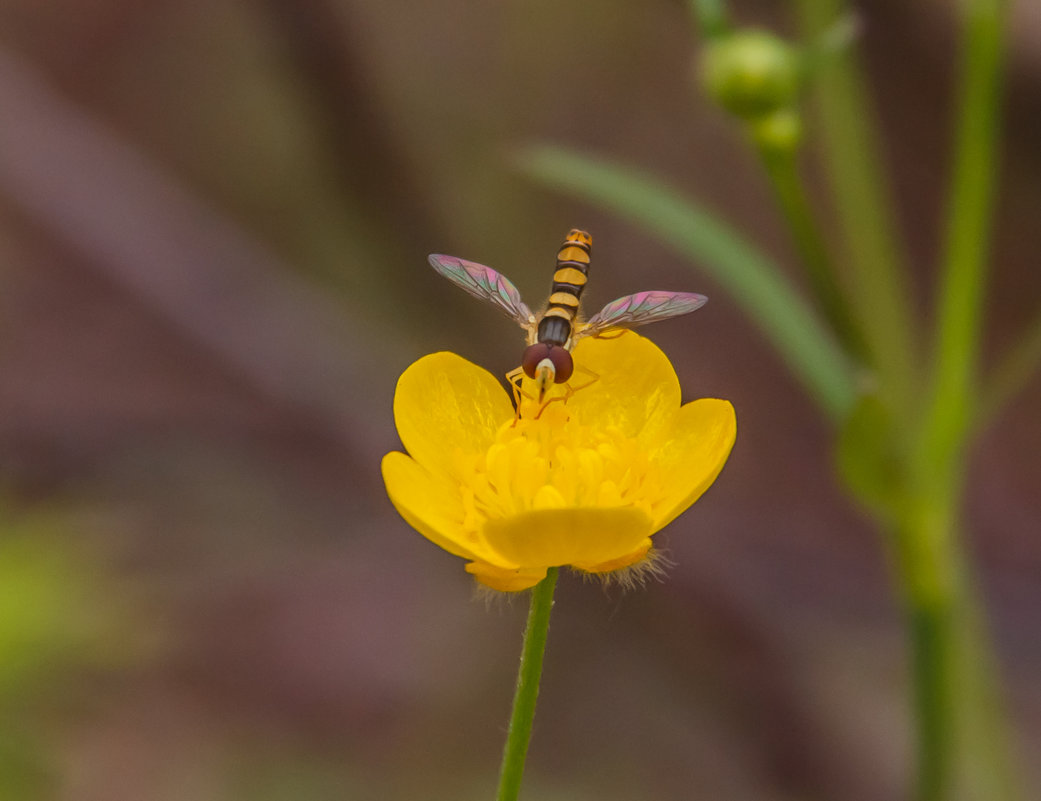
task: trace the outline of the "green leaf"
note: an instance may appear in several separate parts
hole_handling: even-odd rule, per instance
[[[855,401],[854,377],[845,358],[829,332],[784,277],[777,264],[709,210],[684,197],[648,175],[558,147],[538,147],[524,151],[520,158],[521,170],[541,182],[611,210],[636,223],[691,260],[725,289],[767,336],[801,382],[834,421],[843,419]]]

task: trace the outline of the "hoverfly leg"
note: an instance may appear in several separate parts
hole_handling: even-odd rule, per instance
[[[515,409],[515,414],[514,425],[520,418],[520,413],[522,397],[535,400],[522,389],[522,384],[524,376],[523,367],[518,367],[506,374],[506,378],[511,388],[513,396]]]
[[[544,402],[535,416],[534,419],[539,419],[548,406],[552,403],[557,401],[561,401],[565,403],[571,394],[565,393],[565,395],[554,397]]]
[[[576,372],[582,372],[590,379],[576,387],[569,382],[566,386],[566,393],[564,397],[565,401],[577,392],[590,386],[600,380],[601,375],[593,371],[588,368],[581,365],[575,365]]]
[[[594,334],[594,339],[614,339],[620,337],[628,330],[623,328],[618,328],[607,331],[608,332]]]
[[[532,419],[538,420],[549,405],[559,401],[565,403],[577,392],[586,388],[597,382],[601,375],[581,365],[576,365],[574,370],[585,374],[589,380],[576,386],[569,382],[564,385],[564,394],[549,399],[542,403],[537,412]],[[521,404],[524,399],[533,402],[537,400],[522,388],[524,372],[522,367],[518,367],[506,374],[506,378],[510,386],[513,396],[515,408],[515,414],[514,425],[521,416]]]
[[[513,394],[515,409],[514,426],[521,416],[521,405],[524,399],[537,404],[536,398],[524,390],[522,385],[525,374],[521,366],[506,374],[506,378],[510,385]],[[537,412],[532,419],[537,420],[551,403],[558,401],[566,401],[571,394],[569,385],[565,385],[565,395],[551,398],[540,405]]]
[[[569,382],[564,385],[565,391],[563,395],[550,399],[544,403],[535,417],[535,420],[539,418],[549,404],[556,401],[561,401],[566,404],[569,399],[579,391],[588,387],[600,380],[601,375],[581,365],[575,365],[575,371],[583,373],[590,379],[586,382],[576,386]]]

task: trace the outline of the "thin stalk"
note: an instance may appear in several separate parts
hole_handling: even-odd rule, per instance
[[[919,762],[919,769],[915,799],[919,801],[941,801],[947,797],[950,784],[950,767],[953,755],[954,732],[949,723],[953,682],[949,674],[952,663],[951,622],[947,604],[936,606],[912,606],[909,610],[909,629],[913,659],[913,677]]]
[[[983,304],[997,167],[1003,45],[1007,6],[1002,0],[970,0],[964,7],[964,42],[944,257],[928,399],[919,435],[912,444],[909,479],[911,496],[938,524],[906,531],[911,549],[926,551],[929,557],[912,566],[918,603],[927,603],[940,621],[962,621],[959,630],[947,633],[951,646],[938,655],[951,663],[931,665],[934,675],[924,677],[942,697],[947,708],[939,712],[950,732],[940,745],[946,752],[930,750],[928,742],[922,742],[919,797],[923,801],[940,801],[956,785],[977,785],[988,800],[1017,798],[1017,779],[1007,747],[1006,723],[998,702],[991,666],[993,658],[957,531],[958,507],[963,491],[968,443],[973,432]],[[950,675],[959,680],[952,688]]]
[[[931,404],[927,417],[923,446],[927,459],[935,464],[947,464],[962,449],[974,410],[982,312],[997,169],[1003,39],[1006,3],[995,0],[974,0],[965,6],[965,37],[953,167],[947,223],[944,263],[934,346]]]
[[[831,26],[820,32],[817,37],[804,42],[802,54],[802,73],[804,81],[810,79],[822,69],[827,69],[830,61],[853,46],[855,40],[862,30],[857,12],[851,10],[843,16],[837,17]]]
[[[533,588],[511,716],[501,767],[497,801],[516,801],[519,794],[533,723],[546,644],[554,590],[559,568],[549,568],[545,578]]]
[[[760,158],[778,204],[791,232],[796,248],[807,274],[812,294],[822,314],[831,327],[840,343],[851,357],[863,363],[867,352],[863,337],[852,316],[844,293],[838,282],[836,273],[798,170],[796,154],[792,151],[780,154],[759,150]]]
[[[916,336],[902,253],[891,211],[893,205],[883,175],[881,149],[863,73],[853,50],[834,53],[826,67],[813,75],[814,98],[821,118],[820,133],[826,165],[844,244],[842,259],[851,271],[856,313],[872,357],[883,399],[891,409],[906,409],[915,395],[916,359]],[[797,5],[806,41],[815,42],[848,13],[848,4],[840,0],[798,0]]]
[[[917,780],[913,798],[917,801],[946,801],[952,788],[960,704],[956,671],[959,654],[956,645],[958,620],[956,599],[960,593],[959,575],[951,560],[958,550],[951,547],[952,525],[944,504],[937,505],[935,496],[930,496],[907,508],[895,535],[912,661],[912,680],[917,750]]]
[[[918,773],[914,801],[946,801],[953,798],[985,798],[989,801],[1009,801],[1022,797],[997,682],[993,653],[981,606],[961,544],[958,509],[961,492],[957,482],[945,481],[946,491],[935,486],[924,490],[904,511],[895,538],[912,654]]]

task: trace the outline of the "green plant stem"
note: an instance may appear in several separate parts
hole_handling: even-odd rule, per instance
[[[837,275],[830,258],[798,170],[797,157],[794,152],[772,153],[759,149],[759,155],[779,206],[792,234],[798,253],[806,271],[812,294],[822,314],[849,355],[862,363],[866,357],[866,348],[862,335],[850,313],[845,295],[837,280]]]
[[[895,533],[897,552],[912,659],[912,679],[917,745],[917,781],[914,797],[916,801],[944,801],[952,787],[951,774],[956,742],[957,708],[960,702],[954,670],[958,656],[955,644],[957,618],[955,611],[960,582],[951,559],[957,551],[951,545],[951,527],[946,515],[927,497],[922,502],[908,505]]]
[[[894,534],[911,647],[918,764],[914,801],[943,801],[961,797],[1004,801],[1019,798],[1018,780],[1009,749],[1010,742],[998,692],[992,650],[977,593],[961,547],[960,526],[957,518],[960,493],[954,488],[948,492],[926,492],[906,506]]]
[[[893,205],[884,182],[879,140],[867,96],[866,82],[853,50],[835,52],[825,68],[814,74],[813,93],[822,124],[816,128],[822,138],[823,152],[844,244],[842,257],[852,276],[854,308],[870,352],[872,364],[879,375],[879,390],[886,405],[892,409],[906,409],[915,396],[917,333],[912,321],[910,297],[901,252],[892,217]],[[844,0],[798,0],[797,5],[806,41],[817,41],[849,13]]]
[[[832,59],[839,56],[851,47],[860,31],[860,26],[857,14],[851,11],[843,16],[838,16],[831,26],[821,31],[816,37],[805,42],[803,46],[801,72],[805,81],[812,79],[817,72],[828,67]]]
[[[910,564],[909,589],[913,605],[930,611],[942,647],[935,648],[930,639],[918,642],[923,673],[922,702],[927,728],[921,733],[919,801],[942,801],[955,789],[973,785],[977,796],[995,800],[1016,798],[1018,783],[1007,746],[1006,725],[996,698],[991,651],[964,558],[958,527],[959,504],[964,490],[967,452],[976,411],[978,360],[997,161],[1004,23],[1008,5],[1000,0],[972,0],[964,5],[964,41],[945,252],[933,346],[933,369],[919,433],[910,445],[908,481],[910,520],[903,547],[924,556]]]
[[[511,716],[501,767],[497,801],[516,801],[519,794],[534,718],[554,592],[559,569],[555,567],[549,569],[545,578],[533,588]]]
[[[997,166],[1003,39],[1006,4],[997,0],[974,0],[965,5],[965,37],[953,167],[947,223],[945,253],[934,346],[931,404],[927,412],[922,445],[924,459],[934,465],[945,465],[958,457],[970,428],[975,401],[982,314]]]
[[[910,320],[907,293],[878,175],[878,152],[866,108],[863,79],[851,54],[838,59],[818,75],[818,101],[825,118],[825,149],[866,333],[878,369],[881,397],[904,419],[905,465],[901,481],[903,492],[894,533],[912,650],[918,749],[917,801],[944,801],[956,797],[1009,799],[1017,797],[1015,773],[1010,764],[1004,720],[997,700],[992,651],[960,537],[960,509],[975,393],[981,311],[995,171],[1004,3],[997,0],[967,0],[965,43],[945,256],[932,361],[935,365],[921,405],[915,397],[916,331]],[[817,35],[842,10],[840,0],[800,0],[799,7],[809,36]]]
[[[954,682],[949,674],[954,655],[951,639],[951,616],[948,604],[928,605],[911,604],[908,610],[911,643],[914,662],[912,666],[915,704],[916,738],[919,746],[920,766],[917,779],[916,796],[919,801],[940,801],[948,796],[950,765],[953,755],[953,731],[948,725],[948,712]]]

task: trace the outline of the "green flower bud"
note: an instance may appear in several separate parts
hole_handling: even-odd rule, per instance
[[[798,111],[793,108],[784,108],[766,116],[750,121],[749,128],[754,141],[763,152],[770,155],[782,155],[794,152],[800,144],[802,135],[802,122]]]
[[[720,37],[709,43],[702,52],[700,62],[701,80],[706,90],[718,104],[734,115],[746,119],[762,117],[782,108],[790,107],[795,101],[799,86],[799,55],[797,50],[783,40],[766,31],[746,30]]]

